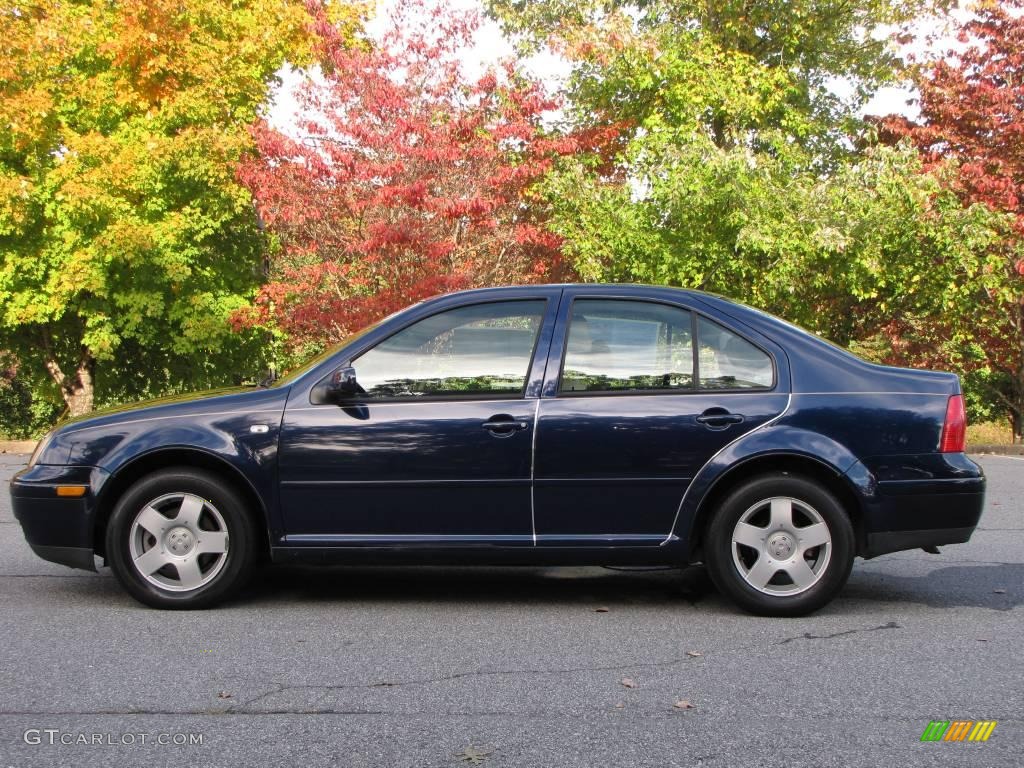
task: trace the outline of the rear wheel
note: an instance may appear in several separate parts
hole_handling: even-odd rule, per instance
[[[217,476],[204,470],[183,467],[160,471],[139,480],[118,500],[108,523],[106,535],[106,553],[113,571],[126,590],[141,602],[154,607],[188,609],[208,607],[226,598],[246,582],[252,571],[256,556],[256,533],[253,522],[237,492]]]
[[[848,578],[855,554],[853,529],[849,518],[836,498],[822,486],[806,478],[785,475],[757,477],[736,488],[723,501],[708,529],[705,546],[708,571],[719,590],[743,608],[759,615],[794,616],[807,614],[823,606],[837,594]]]

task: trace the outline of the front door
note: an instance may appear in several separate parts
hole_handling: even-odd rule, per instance
[[[525,397],[529,377],[543,373],[543,349],[537,374],[530,373],[546,315],[550,325],[556,297],[473,304],[439,312],[411,324],[350,361],[363,395],[336,404],[289,403],[285,412],[279,460],[281,502],[288,544],[483,543],[532,545],[531,466],[537,399]]]
[[[648,301],[575,297],[559,327],[568,326],[556,389],[540,403],[535,461],[535,521],[538,545],[566,546],[655,545],[667,540],[686,487],[701,467],[725,445],[782,412],[788,396],[776,390],[774,361],[767,352],[720,324],[676,305]]]

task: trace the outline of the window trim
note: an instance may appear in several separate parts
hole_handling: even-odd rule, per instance
[[[497,298],[484,301],[471,302],[441,309],[419,317],[403,325],[371,345],[359,349],[342,360],[309,388],[310,405],[318,407],[323,406],[338,407],[336,403],[317,403],[312,400],[316,388],[333,375],[338,368],[352,366],[360,357],[416,324],[442,314],[470,307],[476,307],[494,304],[504,304],[530,302],[540,302],[542,307],[531,353],[525,373],[523,385],[517,393],[495,393],[416,395],[353,399],[350,405],[357,406],[368,406],[372,404],[391,403],[416,403],[441,402],[525,400],[526,391],[530,383],[530,375],[534,366],[544,324],[550,310],[550,296],[525,296],[521,298]]]
[[[554,397],[576,398],[586,397],[652,396],[767,393],[774,391],[778,388],[778,374],[777,361],[772,353],[747,335],[705,313],[691,307],[656,298],[592,295],[577,295],[572,297],[566,311],[566,322]],[[691,316],[691,332],[693,343],[693,375],[695,386],[687,388],[665,389],[641,389],[562,392],[562,384],[575,303],[579,300],[588,301],[607,301],[658,304],[689,312]],[[700,389],[698,316],[723,328],[746,341],[766,355],[772,367],[772,382],[770,386],[738,388]]]

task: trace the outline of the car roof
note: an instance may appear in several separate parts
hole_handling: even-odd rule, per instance
[[[437,295],[426,300],[456,295],[464,296],[479,295],[486,295],[490,293],[516,291],[528,292],[540,289],[601,289],[606,290],[610,288],[623,289],[625,293],[647,294],[652,291],[663,292],[671,292],[698,297],[712,297],[732,302],[730,300],[713,293],[692,289],[673,286],[636,283],[581,283],[547,283],[504,285],[467,289]]]

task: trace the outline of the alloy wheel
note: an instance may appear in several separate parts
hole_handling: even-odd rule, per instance
[[[737,571],[747,584],[762,593],[774,596],[797,595],[813,587],[825,575],[832,553],[831,533],[821,514],[806,502],[790,497],[772,497],[758,502],[750,507],[741,515],[732,532],[732,557]]]
[[[227,560],[229,537],[227,526],[222,515],[211,502],[191,493],[178,492],[163,495],[147,503],[134,518],[129,531],[129,549],[133,567],[146,581],[162,589],[179,592],[193,591],[211,582],[223,568]]]

